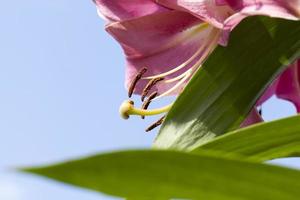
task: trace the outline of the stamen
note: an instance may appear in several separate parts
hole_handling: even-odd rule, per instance
[[[143,90],[142,94],[141,95],[141,99],[143,102],[146,96],[147,96],[149,92],[152,88],[154,86],[160,81],[164,80],[164,78],[162,77],[158,77],[160,78],[155,78],[149,81],[148,83]]]
[[[141,99],[144,102],[141,109],[134,107],[134,102],[129,100],[123,102],[120,108],[120,114],[124,119],[128,119],[132,115],[140,115],[143,119],[145,115],[146,116],[156,115],[168,112],[171,108],[173,104],[170,104],[164,107],[156,109],[147,110],[149,106],[152,101],[165,96],[169,95],[178,89],[182,89],[185,87],[186,83],[205,60],[212,51],[218,44],[218,40],[220,32],[218,29],[212,29],[209,36],[205,42],[201,46],[193,56],[181,65],[174,69],[168,72],[155,76],[143,78],[141,77],[146,73],[147,69],[145,68],[141,69],[134,78],[132,82],[129,87],[128,96],[131,97],[133,93],[137,83],[141,79],[147,79],[152,78],[145,87],[142,92]],[[148,94],[155,85],[160,81],[164,80],[166,76],[175,72],[188,65],[192,62],[194,62],[195,58],[198,60],[187,70],[183,73],[175,77],[165,80],[164,83],[168,83],[177,82],[173,87],[166,91],[162,94],[158,96],[158,92],[156,91],[149,96],[146,101],[144,101]],[[162,124],[165,117],[163,117],[146,129],[147,132]],[[199,58],[196,57],[199,56]]]
[[[171,74],[176,72],[185,67],[189,64],[200,54],[207,44],[209,42],[204,43],[206,44],[201,45],[197,51],[187,60],[178,66],[174,68],[167,72],[156,75],[143,78],[144,79],[152,79],[160,77],[164,77]],[[198,31],[202,30],[206,30],[205,29],[210,26],[207,23],[202,23],[198,29]]]
[[[218,44],[217,42],[219,37],[219,33],[220,33],[217,29],[213,29],[211,32],[211,36],[203,46],[206,47],[207,47],[200,58],[199,59],[191,68],[181,75],[172,79],[167,80],[166,83],[168,82],[172,82],[175,80],[180,80],[178,83],[168,90],[154,99],[155,100],[156,100],[162,97],[169,95],[175,90],[185,83],[186,80],[191,77],[191,76],[201,65],[208,56],[217,45]]]
[[[189,72],[190,70],[187,71],[178,76],[171,79],[168,79],[163,82],[167,83],[171,83],[179,80],[186,76]]]
[[[143,78],[144,79],[152,79],[162,77],[164,77],[174,73],[185,67],[189,64],[202,52],[205,47],[205,45],[201,45],[199,49],[196,51],[194,55],[189,58],[189,59],[178,66],[169,71],[153,76],[151,76]]]
[[[161,118],[153,124],[148,127],[145,131],[148,132],[161,125],[163,122],[165,118],[165,116],[164,116]]]
[[[142,68],[136,75],[132,81],[129,87],[128,91],[128,95],[129,99],[131,97],[133,93],[137,83],[147,71],[147,68]]]
[[[210,50],[212,49],[211,47],[215,45],[209,45],[218,42],[216,41],[219,37],[220,30],[214,28],[211,32],[210,34],[210,38],[206,40],[206,42],[199,47],[199,48],[189,59],[178,66],[174,68],[167,72],[152,76],[142,78],[145,79],[152,79],[160,77],[164,77],[171,74],[176,72],[185,67],[192,62],[195,58],[201,54],[201,53],[207,46],[208,45]],[[207,55],[206,53],[206,56],[202,55],[201,57],[204,58],[202,57],[206,58]],[[204,52],[208,52],[207,50]]]
[[[142,107],[142,109],[147,110],[152,100],[157,96],[158,92],[156,91],[154,92],[153,92],[143,104]],[[146,118],[144,117],[146,116],[141,116],[142,119]]]
[[[127,119],[128,119],[130,115],[134,115],[147,116],[157,115],[163,113],[164,113],[170,110],[173,104],[170,104],[164,107],[156,109],[148,110],[141,109],[137,108],[134,107],[134,102],[129,100],[125,100],[121,105],[119,111],[122,118]]]
[[[171,88],[165,92],[154,99],[155,100],[168,95],[170,94],[182,85],[183,85],[188,78],[192,75],[191,71],[188,71],[190,72],[186,74],[184,78],[183,78]]]

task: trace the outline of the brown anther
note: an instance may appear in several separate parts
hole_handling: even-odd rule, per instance
[[[143,102],[146,96],[147,96],[149,92],[152,88],[154,86],[160,81],[164,80],[164,78],[162,77],[158,77],[160,78],[155,78],[150,80],[143,90],[141,97],[141,99]]]
[[[132,105],[134,105],[134,101],[132,100],[127,101]]]
[[[136,75],[132,81],[129,87],[128,91],[128,95],[129,99],[131,97],[133,93],[137,83],[147,71],[147,67],[146,69],[145,67],[141,69]]]
[[[156,122],[147,128],[145,131],[148,132],[154,129],[162,124],[165,118],[165,116],[164,116],[161,118]]]
[[[141,108],[145,110],[147,110],[151,102],[158,94],[158,92],[156,91],[152,93],[146,100],[146,102],[145,100]],[[142,119],[146,118],[144,117],[146,116],[141,116]]]

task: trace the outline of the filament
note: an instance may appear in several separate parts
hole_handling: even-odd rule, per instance
[[[184,78],[183,78],[171,88],[162,94],[153,99],[154,100],[156,100],[162,97],[166,96],[170,94],[177,89],[183,84],[184,84],[185,81],[188,80],[188,79],[192,73],[191,72],[187,74],[186,74]]]
[[[167,71],[167,72],[152,76],[142,78],[145,79],[152,79],[162,77],[164,77],[178,71],[179,70],[185,67],[195,59],[202,51],[205,47],[206,46],[206,42],[203,46],[202,44],[199,49],[187,60],[178,66],[169,71]],[[203,29],[207,28],[208,26],[208,24],[206,23],[202,24],[201,25],[200,30]]]

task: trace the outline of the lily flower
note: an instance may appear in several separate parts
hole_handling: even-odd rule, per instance
[[[264,15],[283,18],[293,20],[299,20],[299,0],[192,0],[93,0],[97,6],[99,15],[107,21],[106,30],[109,33],[119,42],[124,51],[126,59],[126,72],[125,85],[128,91],[129,98],[134,94],[140,94],[143,102],[142,108],[136,108],[132,100],[127,100],[121,105],[120,110],[121,116],[126,119],[131,115],[138,115],[143,116],[165,114],[172,106],[172,104],[152,110],[146,110],[151,102],[166,96],[179,94],[184,88],[193,75],[218,44],[225,45],[230,31],[244,18],[251,15]],[[250,117],[243,123],[247,125],[259,120],[254,117],[258,117],[256,109],[250,113]],[[151,127],[147,131],[163,122],[163,117]]]

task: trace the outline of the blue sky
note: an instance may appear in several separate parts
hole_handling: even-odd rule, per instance
[[[113,199],[100,194],[67,186],[29,175],[13,172],[12,167],[43,164],[101,152],[119,149],[149,147],[155,135],[155,131],[149,134],[143,132],[144,128],[156,118],[149,118],[144,121],[134,118],[127,121],[120,119],[118,112],[119,105],[126,97],[126,92],[123,85],[124,79],[124,61],[121,50],[118,45],[103,29],[104,23],[97,15],[92,1],[48,0],[41,1],[33,0],[24,1],[3,1],[0,8],[0,22],[1,26],[0,39],[0,132],[1,136],[0,145],[0,199],[11,200],[44,200],[63,199],[86,200]],[[264,117],[269,120],[294,113],[294,109],[291,104],[273,99],[263,106]],[[280,162],[290,166],[300,166],[299,159],[289,159]]]

